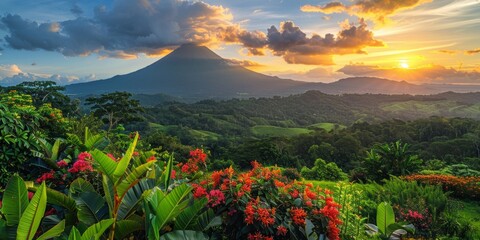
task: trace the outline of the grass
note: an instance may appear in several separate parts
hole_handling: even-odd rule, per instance
[[[219,139],[220,135],[216,133],[208,131],[200,130],[190,130],[190,132],[194,137],[196,139],[206,141],[216,141]]]
[[[252,126],[251,130],[253,134],[259,136],[280,137],[287,137],[296,136],[302,134],[307,134],[313,131],[305,128],[284,128],[275,126],[267,125],[258,125],[253,127]]]
[[[456,214],[458,218],[459,221],[463,221],[468,223],[472,229],[471,232],[474,236],[480,238],[480,203],[475,201],[457,200],[459,201],[455,201],[461,206],[456,210],[458,211]]]
[[[328,132],[333,130],[337,127],[339,129],[343,129],[347,127],[345,126],[340,124],[325,122],[321,122],[323,123],[319,123],[313,124],[307,127],[310,128],[319,129],[323,129],[327,131]]]
[[[455,101],[445,100],[438,101],[413,101],[397,102],[389,103],[381,105],[381,109],[390,112],[398,114],[407,115],[411,115],[413,114],[422,117],[426,117],[435,115],[450,116],[456,116],[460,115],[465,117],[478,118],[480,117],[480,104],[473,104],[471,105],[459,103]]]

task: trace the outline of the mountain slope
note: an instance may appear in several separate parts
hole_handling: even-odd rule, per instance
[[[67,92],[71,94],[95,94],[114,91],[124,91],[148,94],[161,93],[184,97],[218,98],[241,96],[265,96],[282,95],[290,92],[296,87],[304,84],[304,82],[282,79],[265,75],[251,71],[240,66],[233,65],[205,47],[188,44],[180,47],[168,55],[154,63],[140,70],[124,75],[119,75],[109,79],[76,84],[67,86]]]

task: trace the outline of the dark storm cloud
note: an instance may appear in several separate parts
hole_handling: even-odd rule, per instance
[[[101,6],[95,9],[93,18],[79,17],[75,19],[56,23],[40,23],[25,19],[18,15],[9,14],[1,18],[0,22],[4,24],[8,32],[5,39],[9,46],[15,49],[33,50],[42,49],[49,51],[57,51],[67,56],[87,55],[104,51],[108,52],[112,56],[121,56],[143,53],[148,54],[158,52],[160,49],[191,42],[205,44],[216,40],[215,33],[218,27],[230,25],[231,16],[226,9],[220,6],[215,6],[200,2],[177,1],[173,0],[163,1],[140,1],[118,0],[111,9]],[[74,12],[79,13],[77,8]]]
[[[84,11],[83,10],[78,4],[74,4],[72,8],[71,7],[70,12],[74,14],[76,16],[80,16],[82,15]]]

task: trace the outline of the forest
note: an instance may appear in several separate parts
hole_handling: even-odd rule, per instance
[[[471,93],[460,94],[451,92],[427,96],[358,94],[330,95],[315,91],[284,97],[217,100],[205,100],[187,104],[170,97],[141,96],[118,92],[76,99],[63,93],[63,88],[51,82],[28,82],[12,87],[0,88],[0,184],[1,190],[0,239],[292,239],[480,239],[480,94]]]

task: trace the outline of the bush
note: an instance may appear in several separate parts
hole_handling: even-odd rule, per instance
[[[446,191],[452,192],[453,196],[457,197],[461,199],[467,198],[475,200],[480,200],[480,177],[460,177],[449,175],[441,175],[434,174],[430,175],[411,175],[402,178],[408,181],[415,181],[426,184],[431,185],[437,185],[441,187]]]
[[[214,160],[209,166],[209,170],[219,170],[227,168],[231,166],[233,166],[235,169],[236,167],[235,163],[231,160]]]
[[[297,169],[293,168],[286,168],[282,170],[282,175],[286,177],[288,179],[293,181],[294,180],[298,180],[302,177],[301,176]]]
[[[386,181],[384,185],[374,184],[372,188],[366,188],[365,190],[371,198],[378,202],[390,202],[394,207],[398,220],[413,222],[418,231],[415,234],[422,236],[427,237],[433,232],[437,232],[441,227],[440,216],[445,212],[448,198],[441,188],[437,186],[423,185],[416,182],[405,181],[397,178],[393,178]]]
[[[331,162],[327,164],[323,159],[320,158],[315,161],[315,163],[314,167],[310,168],[304,167],[301,169],[301,176],[308,180],[319,180],[336,181],[340,181],[347,180],[347,176],[335,163]]]

